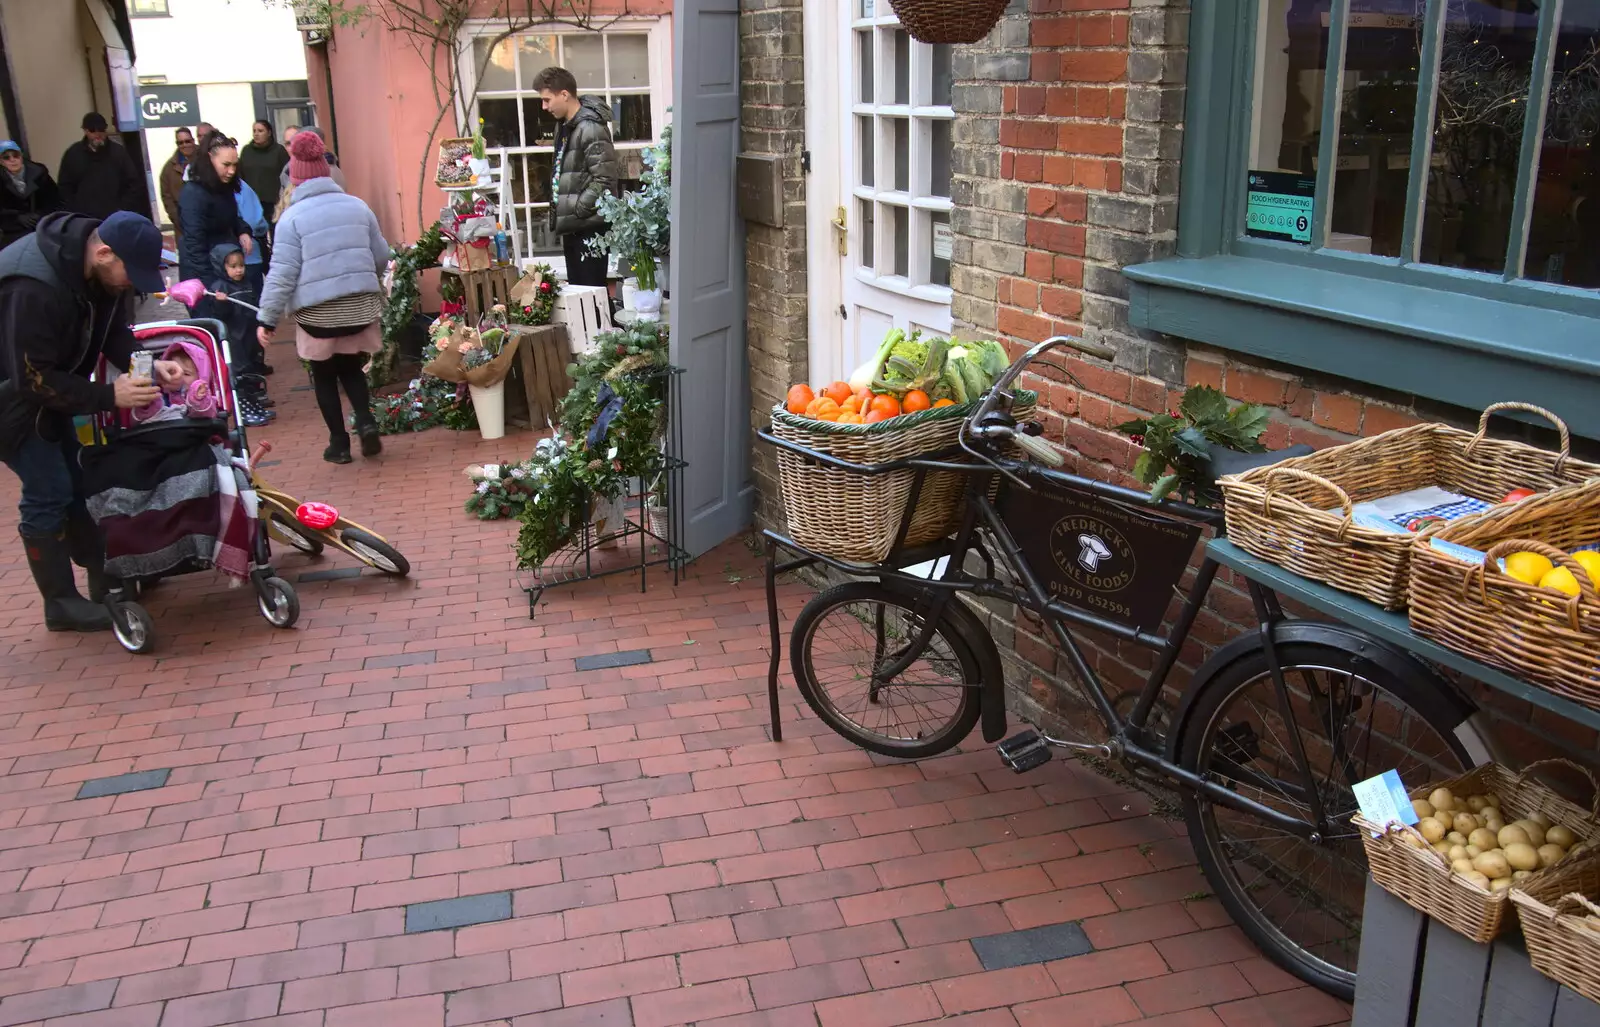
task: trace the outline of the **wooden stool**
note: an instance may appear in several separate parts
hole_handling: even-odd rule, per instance
[[[463,271],[458,268],[441,268],[442,273],[454,276],[461,282],[465,306],[469,325],[476,327],[485,312],[495,305],[508,303],[511,291],[521,276],[514,266],[503,266],[480,270]]]
[[[540,432],[549,424],[557,421],[560,402],[574,385],[566,371],[571,355],[565,326],[553,324],[542,326],[509,326],[507,330],[521,339],[514,373],[521,375],[522,393],[526,401],[528,427]]]

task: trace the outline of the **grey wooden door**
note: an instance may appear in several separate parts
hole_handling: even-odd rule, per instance
[[[754,491],[750,470],[749,392],[745,332],[744,224],[736,212],[735,168],[740,136],[739,0],[677,0],[674,7],[674,109],[671,288],[672,356],[674,364],[685,369],[681,391],[684,482],[682,540],[690,555],[697,556],[750,525]]]

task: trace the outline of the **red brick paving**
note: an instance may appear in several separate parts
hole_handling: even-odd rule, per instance
[[[553,592],[532,624],[510,567],[511,526],[479,523],[461,511],[466,463],[520,456],[527,434],[492,443],[442,430],[390,440],[380,461],[335,468],[320,462],[320,427],[289,348],[274,347],[281,425],[251,433],[276,445],[266,476],[304,497],[330,501],[391,537],[416,568],[409,582],[364,576],[299,585],[303,614],[295,631],[274,631],[256,614],[252,595],[198,575],[163,583],[149,602],[161,637],[155,657],[128,656],[110,639],[42,633],[30,581],[13,545],[0,550],[0,638],[6,673],[0,718],[0,1023],[81,1027],[367,1027],[669,1027],[881,1027],[937,1021],[945,1027],[1042,1027],[1137,1023],[1153,1027],[1313,1027],[1347,1020],[1348,1008],[1302,986],[1261,958],[1212,901],[1183,898],[1205,888],[1177,827],[1144,814],[1141,798],[1066,762],[1017,778],[982,749],[909,765],[885,765],[829,733],[785,690],[786,742],[771,744],[765,732],[765,617],[757,560],[737,541],[701,558],[677,589],[659,579],[641,596],[630,578]],[[983,972],[969,938],[1078,919],[1099,951],[1049,964]],[[510,889],[514,920],[405,936],[404,903]],[[163,766],[173,771],[161,790],[76,801],[81,781]],[[577,656],[648,648],[650,665],[578,673]],[[14,478],[0,473],[0,538],[13,531]],[[317,564],[280,552],[278,566],[289,579]],[[792,617],[806,590],[786,584],[782,601]]]

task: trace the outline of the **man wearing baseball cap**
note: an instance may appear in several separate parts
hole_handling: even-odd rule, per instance
[[[144,179],[124,147],[108,139],[108,123],[102,114],[91,112],[82,119],[83,139],[70,146],[63,155],[57,177],[64,209],[102,219],[120,210],[150,215],[149,200]]]
[[[103,573],[103,539],[84,506],[73,417],[119,408],[136,409],[158,398],[159,390],[151,380],[124,374],[108,384],[88,380],[100,357],[126,372],[135,343],[131,327],[131,294],[162,292],[160,231],[144,216],[120,211],[102,221],[72,213],[54,213],[40,220],[36,231],[0,252],[0,458],[21,480],[19,529],[32,573],[43,600],[46,627],[53,631],[108,631],[112,621],[101,601],[109,584]],[[76,589],[71,565],[74,561],[88,571],[91,596],[87,601]],[[154,374],[160,382],[176,381],[182,371],[174,362],[156,361]]]

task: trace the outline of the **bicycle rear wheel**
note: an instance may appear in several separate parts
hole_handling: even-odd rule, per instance
[[[1348,648],[1331,642],[1284,641],[1276,647],[1290,698],[1286,717],[1263,649],[1248,650],[1207,680],[1180,728],[1177,748],[1179,765],[1277,811],[1314,825],[1320,837],[1316,842],[1192,792],[1183,798],[1187,827],[1201,866],[1219,899],[1240,926],[1277,964],[1312,984],[1347,1000],[1353,996],[1367,869],[1359,834],[1348,818],[1357,810],[1352,785],[1393,768],[1410,787],[1457,774],[1483,760],[1487,750],[1469,719],[1471,708],[1444,692],[1437,679],[1409,672],[1405,665],[1372,657],[1372,647],[1352,635]],[[1310,796],[1319,798],[1324,812],[1319,824],[1311,812]],[[1303,766],[1296,754],[1296,737],[1306,756]]]
[[[955,746],[968,734],[980,715],[982,675],[970,634],[977,627],[952,608],[945,608],[925,649],[907,669],[890,681],[879,680],[878,670],[895,662],[921,634],[925,621],[917,609],[918,599],[873,582],[857,581],[837,586],[814,596],[798,617],[791,633],[791,662],[797,685],[814,712],[835,731],[871,752],[906,758],[931,756]]]

